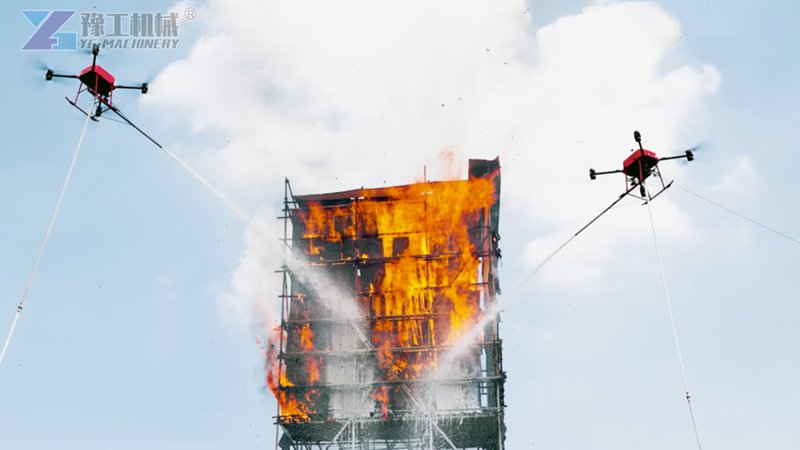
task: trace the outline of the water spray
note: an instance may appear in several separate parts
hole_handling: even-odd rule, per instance
[[[453,363],[480,335],[484,327],[504,310],[516,297],[525,285],[533,278],[558,254],[572,242],[579,235],[587,229],[601,217],[613,208],[626,196],[633,190],[635,185],[623,193],[606,208],[578,230],[546,257],[513,287],[506,296],[501,296],[497,302],[493,304],[469,330],[458,338],[450,349],[445,352],[442,359],[444,368]]]

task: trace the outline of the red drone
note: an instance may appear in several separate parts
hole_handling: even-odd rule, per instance
[[[74,99],[66,98],[70,104],[95,121],[105,112],[112,111],[124,121],[138,131],[161,149],[161,145],[130,121],[113,103],[113,92],[118,89],[133,89],[140,90],[142,94],[148,93],[148,83],[143,83],[137,86],[127,86],[115,84],[115,77],[95,62],[100,48],[96,43],[92,49],[93,60],[91,65],[82,70],[79,75],[67,75],[54,73],[52,69],[46,69],[45,78],[49,81],[55,78],[68,78],[79,79],[81,83]],[[78,105],[78,100],[82,92],[88,92],[97,102],[96,110],[92,114],[88,113]]]
[[[623,168],[618,170],[598,172],[590,168],[589,175],[591,180],[595,180],[597,175],[601,175],[615,173],[624,173],[626,180],[626,191],[623,196],[629,193],[638,185],[640,189],[640,193],[642,197],[648,197],[650,201],[672,185],[671,181],[667,184],[665,184],[658,168],[658,163],[665,160],[680,159],[685,158],[689,161],[693,161],[694,157],[693,151],[695,148],[686,150],[684,155],[672,156],[659,158],[654,151],[643,149],[641,141],[641,135],[639,131],[634,131],[634,138],[639,146],[638,150],[634,149],[632,154],[623,161]],[[645,188],[644,181],[652,175],[656,176],[661,184],[661,189],[654,195],[650,196]]]

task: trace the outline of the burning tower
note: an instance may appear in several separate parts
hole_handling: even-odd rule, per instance
[[[281,322],[268,357],[268,384],[280,403],[276,422],[282,432],[277,443],[281,449],[319,448],[378,449],[459,448],[502,450],[504,446],[504,375],[497,317],[490,313],[500,286],[497,278],[500,177],[499,160],[469,160],[469,179],[312,195],[293,195],[287,179],[284,212],[284,243],[294,256],[282,269]]]

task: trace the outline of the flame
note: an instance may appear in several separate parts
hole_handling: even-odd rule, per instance
[[[297,211],[301,226],[297,247],[312,261],[323,261],[327,264],[347,262],[363,267],[370,265],[379,267],[377,275],[358,275],[356,294],[370,320],[369,337],[374,348],[377,368],[385,381],[415,380],[436,366],[443,347],[453,344],[478,320],[481,312],[479,287],[482,260],[477,255],[491,245],[486,226],[490,209],[496,200],[494,178],[489,177],[445,182],[428,182],[390,188],[363,190],[350,201],[332,205],[310,202]],[[268,375],[268,383],[278,399],[282,416],[294,416],[306,421],[312,413],[317,389],[308,390],[304,397],[285,387],[295,386],[285,375],[286,371],[275,370],[281,375],[276,386],[272,370]],[[303,370],[289,372],[304,377],[298,381],[309,386],[320,382],[325,360],[311,354],[302,358]],[[385,420],[401,395],[389,395],[399,388],[380,385],[372,389],[371,395]],[[312,327],[306,322],[296,332],[296,341],[303,352],[316,352]]]
[[[437,365],[436,352],[406,352],[403,348],[418,347],[436,347],[453,343],[476,321],[479,310],[474,287],[478,280],[479,261],[475,254],[475,245],[470,238],[470,229],[465,225],[477,222],[477,216],[494,202],[494,188],[490,179],[476,179],[462,182],[426,183],[391,189],[390,195],[401,200],[396,202],[376,202],[368,205],[376,219],[378,233],[396,236],[383,240],[383,256],[397,258],[385,264],[383,278],[376,293],[372,293],[372,317],[387,319],[375,321],[372,331],[372,339],[378,350],[378,367],[385,373],[387,380],[416,379],[424,371]],[[384,388],[379,396],[377,389],[373,397],[379,401],[389,401]],[[445,313],[448,320],[438,320],[437,314]],[[390,319],[397,316],[408,317],[402,320]]]
[[[389,413],[389,390],[388,386],[382,386],[375,389],[372,394],[372,398],[376,401],[379,406],[381,410],[382,418],[387,421]]]
[[[308,361],[307,365],[308,375],[308,383],[313,384],[317,383],[320,379],[320,359],[313,358]]]
[[[309,323],[305,323],[302,327],[300,333],[300,343],[303,348],[307,351],[313,350],[313,333],[311,330]]]
[[[310,420],[310,415],[317,413],[313,407],[320,392],[315,388],[299,388],[293,381],[288,378],[286,364],[277,357],[277,350],[279,346],[274,342],[282,337],[283,342],[286,342],[286,334],[279,330],[276,336],[272,336],[269,341],[270,345],[267,352],[267,384],[278,401],[280,409],[280,415],[284,420],[294,422],[302,422]],[[306,379],[302,381],[309,386],[320,382],[320,373],[321,357],[309,357],[306,368]],[[305,351],[314,351],[313,338],[313,333],[308,322],[301,327],[299,334],[299,342]]]
[[[275,383],[273,371],[267,371],[267,383],[271,390],[278,400],[280,407],[280,416],[290,416],[292,421],[299,422],[308,420],[309,416],[313,412],[308,405],[310,403],[299,401],[292,392],[283,389],[283,388],[296,386],[281,372],[280,383]]]

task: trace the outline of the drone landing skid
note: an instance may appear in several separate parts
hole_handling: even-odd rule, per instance
[[[648,195],[650,201],[654,200],[657,197],[669,188],[671,187],[674,181],[675,180],[671,181],[667,184],[658,192],[654,195],[650,196]]]
[[[646,205],[650,201],[654,200],[656,198],[669,188],[671,187],[674,182],[674,180],[666,184],[657,192],[653,195],[650,195],[648,191],[644,187],[644,185],[641,185],[640,190],[640,195],[636,195],[632,193],[635,188],[640,185],[636,183],[632,183],[623,196],[630,196],[643,201],[642,205]]]
[[[77,109],[82,113],[85,115],[89,116],[90,119],[96,122],[98,122],[97,118],[93,115],[88,113],[74,102],[67,97],[65,97],[65,98],[69,104],[70,104]]]
[[[74,101],[65,96],[65,98],[68,102],[82,113],[89,116],[89,118],[96,122],[99,122],[98,117],[104,112],[110,111],[113,112],[128,125],[135,129],[159,148],[163,148],[160,144],[147,134],[132,122],[116,107],[107,100],[101,97],[95,96],[99,103],[97,112],[93,114],[89,114]],[[105,109],[101,108],[105,105]]]
[[[654,199],[668,189],[672,185],[673,181],[665,184],[662,176],[657,166],[653,166],[646,171],[642,171],[644,180],[636,176],[632,176],[627,179],[626,186],[628,194],[645,201],[645,204]],[[661,189],[652,196],[645,187],[645,181],[647,178],[654,179],[660,183]],[[636,196],[630,193],[637,185],[639,188],[640,196]]]

